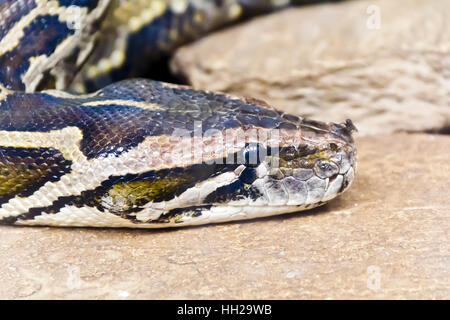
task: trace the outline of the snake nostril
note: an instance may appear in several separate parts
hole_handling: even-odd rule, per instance
[[[339,149],[338,148],[337,144],[334,143],[330,143],[329,146],[330,150],[334,152],[335,152]]]

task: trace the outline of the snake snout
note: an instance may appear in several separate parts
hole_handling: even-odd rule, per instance
[[[351,120],[349,119],[345,119],[347,120],[343,123],[337,124],[333,123],[331,127],[331,132],[335,135],[342,139],[346,142],[349,143],[353,143],[353,139],[352,134],[353,132],[357,132],[358,130]]]
[[[353,181],[355,176],[355,172],[357,168],[357,148],[351,136],[351,131],[347,131],[344,133],[350,135],[341,139],[345,140],[336,152],[330,157],[332,162],[336,164],[340,168],[337,174],[333,176],[329,177],[329,185],[328,189],[335,189],[335,195],[332,197],[336,196],[347,190]],[[329,200],[333,197],[329,198],[324,200]],[[331,186],[335,183],[335,187]]]

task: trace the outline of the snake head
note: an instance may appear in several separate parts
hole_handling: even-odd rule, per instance
[[[200,224],[260,217],[310,209],[324,204],[348,189],[354,178],[356,167],[356,156],[357,150],[351,134],[355,129],[350,120],[342,124],[324,123],[283,115],[292,125],[286,123],[278,128],[266,130],[258,127],[257,134],[241,143],[229,142],[226,147],[233,149],[225,158],[212,157],[213,161],[206,161],[183,168],[161,170],[147,175],[127,177],[126,182],[117,184],[101,197],[102,206],[111,212],[134,219],[140,223],[145,222],[162,226]],[[204,143],[213,144],[217,150],[224,150],[218,145],[228,139],[216,140],[212,137],[203,138]],[[255,126],[244,130],[231,129],[235,137],[237,133],[246,135]]]
[[[352,135],[356,128],[349,119],[340,124],[315,121],[283,113],[258,100],[192,90],[174,85],[165,85],[156,91],[167,100],[159,101],[166,123],[163,127],[173,137],[172,127],[186,133],[175,140],[162,139],[158,154],[152,146],[150,160],[163,158],[172,165],[159,170],[152,170],[145,173],[116,178],[119,182],[95,197],[102,209],[138,222],[165,226],[176,225],[186,225],[254,218],[304,210],[322,205],[348,189],[355,176],[357,151]],[[166,157],[176,150],[181,151],[174,156]]]
[[[326,123],[303,119],[288,115],[284,115],[291,125],[284,125],[272,133],[276,132],[276,138],[272,137],[264,142],[251,142],[246,144],[238,154],[244,161],[234,172],[237,178],[231,183],[218,188],[205,199],[205,203],[217,206],[226,206],[238,216],[244,212],[249,217],[253,217],[308,209],[322,205],[348,189],[354,178],[356,167],[356,158],[357,150],[351,133],[357,129],[349,119],[344,124]]]
[[[357,129],[349,119],[343,124],[325,123],[303,119],[299,121],[299,130],[298,134],[286,133],[298,138],[296,142],[292,142],[288,145],[281,146],[278,152],[273,152],[270,167],[266,163],[262,164],[262,171],[266,174],[258,184],[258,189],[262,190],[268,200],[268,205],[296,206],[300,209],[307,209],[321,205],[332,199],[347,189],[353,181],[356,168],[356,158],[357,150],[352,137],[352,132]]]

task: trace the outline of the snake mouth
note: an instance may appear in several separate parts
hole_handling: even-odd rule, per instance
[[[296,181],[292,175],[276,182],[266,179],[259,180],[247,189],[250,199],[245,199],[241,191],[239,197],[227,202],[223,201],[212,203],[173,209],[156,213],[152,212],[153,219],[148,219],[148,215],[138,215],[134,221],[138,227],[141,222],[146,222],[156,227],[174,227],[186,225],[199,225],[207,223],[214,223],[259,218],[312,209],[323,205],[350,187],[354,178],[355,166],[350,166],[346,172],[336,174],[329,178],[321,179],[314,176],[302,181]],[[227,189],[231,191],[232,187]]]
[[[171,210],[162,215],[153,222],[168,226],[193,225],[214,222],[220,222],[270,216],[311,209],[323,205],[348,189],[354,180],[356,167],[356,148],[354,144],[345,143],[339,146],[331,144],[327,149],[315,152],[315,159],[309,154],[296,161],[307,166],[294,168],[281,166],[275,167],[271,166],[267,158],[258,165],[253,167],[242,165],[234,171],[237,177],[231,183],[218,188],[206,197],[203,205]],[[268,157],[284,157],[283,149],[275,155],[268,152]]]

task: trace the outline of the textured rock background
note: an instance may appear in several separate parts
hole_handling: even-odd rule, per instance
[[[353,186],[343,195],[323,207],[308,212],[237,223],[232,223],[200,227],[157,231],[121,230],[0,227],[0,298],[81,298],[158,299],[171,298],[186,299],[209,298],[318,298],[427,298],[450,299],[450,167],[449,154],[450,136],[414,134],[396,134],[356,139],[360,150],[359,171]]]
[[[292,113],[330,121],[340,122],[351,117],[362,134],[386,133],[400,130],[413,131],[436,129],[450,126],[450,10],[450,0],[380,0],[354,1],[297,8],[258,18],[236,27],[218,32],[178,51],[172,62],[173,69],[182,74],[197,88],[216,90],[256,97]]]

